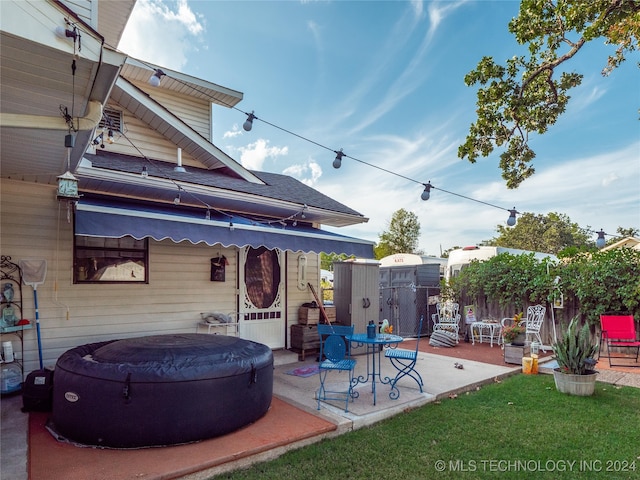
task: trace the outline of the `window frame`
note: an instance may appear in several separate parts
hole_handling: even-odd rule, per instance
[[[128,236],[120,238],[98,237],[89,237],[74,235],[73,252],[73,284],[149,284],[149,243],[148,238],[138,239]],[[81,271],[82,265],[88,262],[83,257],[78,255],[79,250],[86,252],[94,251],[104,254],[97,257],[116,258],[114,255],[110,257],[105,254],[116,252],[118,258],[124,259],[128,258],[137,263],[140,259],[139,255],[132,255],[142,253],[142,259],[144,266],[143,271],[145,276],[141,279],[130,280],[94,279],[82,278]],[[136,242],[142,242],[140,247],[130,247],[108,244],[113,241],[119,242],[124,239],[134,240]],[[77,245],[80,238],[93,239],[94,241],[102,239],[106,245],[100,246]],[[126,256],[127,253],[132,253],[131,257]]]

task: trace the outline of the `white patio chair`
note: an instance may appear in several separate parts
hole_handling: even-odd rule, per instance
[[[433,331],[447,331],[455,334],[456,343],[459,343],[459,332],[461,315],[459,312],[459,304],[454,302],[438,302],[436,306],[437,313],[432,314],[433,327]]]
[[[540,334],[540,330],[543,323],[546,309],[546,307],[542,305],[535,305],[527,307],[527,315],[524,321],[526,328],[525,335],[526,333],[527,342],[529,342],[529,336],[532,335],[536,338],[539,343],[542,350],[546,353]]]

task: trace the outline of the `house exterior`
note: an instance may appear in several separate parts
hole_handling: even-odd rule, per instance
[[[212,103],[234,108],[243,98],[240,92],[126,56],[109,45],[116,45],[136,1],[0,1],[0,70],[1,212],[0,251],[14,262],[26,259],[46,266],[46,276],[35,292],[29,284],[22,287],[21,317],[35,322],[35,293],[37,293],[43,364],[51,366],[66,350],[85,343],[152,334],[194,332],[207,313],[233,314],[241,337],[264,343],[275,349],[289,347],[289,326],[298,323],[298,306],[314,300],[307,283],[320,290],[320,252],[334,252],[372,259],[373,243],[322,231],[321,225],[340,227],[368,221],[363,215],[288,176],[248,170],[211,143]],[[38,368],[39,355],[35,329],[26,329],[23,338],[25,373]],[[59,193],[58,184],[62,174],[78,179],[79,195]],[[158,86],[147,82],[158,68],[163,69]]]
[[[640,250],[640,239],[632,236],[630,236],[621,239],[615,242],[600,249],[600,251],[605,251],[622,248],[630,248],[636,250]]]

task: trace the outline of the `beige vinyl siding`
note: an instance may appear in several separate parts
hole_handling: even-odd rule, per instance
[[[298,283],[298,259],[301,254],[307,257],[307,281],[314,285],[318,296],[322,295],[319,289],[320,264],[318,255],[314,253],[292,252],[287,252],[287,257],[286,266],[288,290],[287,295],[287,309],[286,313],[288,321],[286,334],[287,338],[286,346],[290,348],[291,330],[290,325],[298,323],[299,313],[299,308],[302,304],[314,301],[314,296],[310,289],[301,290],[297,287]]]
[[[112,109],[123,111],[123,135],[114,134],[116,141],[112,144],[105,143],[104,149],[97,145],[96,150],[100,150],[140,157],[140,152],[148,158],[158,160],[177,163],[177,147],[171,142],[154,130],[149,128],[146,124],[130,114],[119,105],[115,103],[111,103],[107,105]],[[202,168],[204,166],[183,150],[182,153],[182,162],[184,166],[193,166]]]
[[[210,141],[211,129],[211,102],[160,88],[155,88],[138,83],[132,82],[139,88],[148,93],[150,97],[172,113],[177,117],[188,125],[206,139]]]
[[[82,20],[95,28],[95,23],[94,21],[97,16],[97,2],[93,2],[90,0],[62,0],[62,2],[65,6],[71,10]],[[96,12],[92,12],[92,3],[96,3]]]

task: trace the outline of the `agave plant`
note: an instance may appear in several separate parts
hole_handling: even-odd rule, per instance
[[[577,316],[571,320],[567,329],[559,340],[551,345],[561,372],[582,375],[592,372],[596,362],[594,357],[598,350],[598,343],[592,340],[590,333],[588,324],[584,324],[580,329],[578,326]]]

